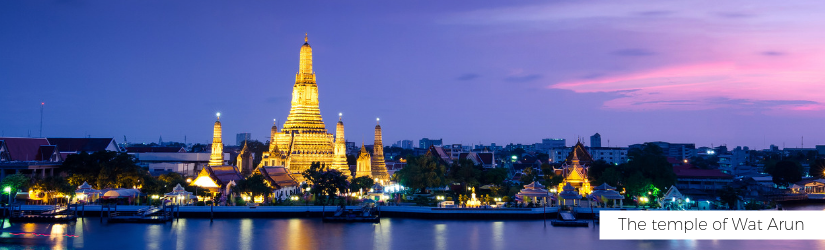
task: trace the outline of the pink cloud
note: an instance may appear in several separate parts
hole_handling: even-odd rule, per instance
[[[566,81],[547,86],[551,88],[571,90],[580,93],[607,92],[623,92],[620,97],[605,102],[603,107],[611,109],[634,110],[675,109],[682,110],[697,110],[721,108],[754,108],[779,111],[812,111],[825,110],[825,105],[819,102],[825,99],[825,72],[797,65],[774,64],[772,68],[757,64],[746,65],[730,62],[711,62],[691,65],[680,65],[644,70],[596,79]]]

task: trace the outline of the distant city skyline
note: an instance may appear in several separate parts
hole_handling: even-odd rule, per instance
[[[289,112],[292,85],[298,68],[298,53],[306,32],[313,46],[321,112],[330,134],[342,112],[348,141],[371,144],[376,118],[380,117],[385,146],[400,140],[443,139],[444,144],[534,144],[545,138],[564,138],[570,147],[579,138],[589,146],[589,136],[599,132],[603,146],[621,146],[652,141],[764,149],[773,144],[789,148],[806,147],[825,144],[825,90],[825,52],[819,43],[825,38],[825,3],[814,1],[776,3],[769,1],[677,1],[652,3],[648,1],[607,1],[577,2],[479,1],[472,4],[429,1],[411,3],[372,1],[345,4],[340,2],[220,3],[147,1],[139,3],[90,2],[0,2],[0,84],[4,87],[0,95],[0,136],[9,137],[39,136],[40,106],[44,102],[43,137],[111,137],[121,143],[125,135],[129,142],[186,141],[190,143],[210,143],[215,113],[221,112],[225,144],[232,144],[237,133],[252,133],[252,139],[265,141],[274,118],[281,128]]]

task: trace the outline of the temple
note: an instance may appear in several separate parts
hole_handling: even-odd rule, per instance
[[[217,113],[218,119],[214,125],[213,142],[210,160],[210,164],[202,169],[194,180],[190,184],[207,190],[213,196],[218,193],[222,194],[222,199],[221,204],[225,204],[227,195],[231,193],[231,186],[235,186],[235,182],[244,178],[238,168],[234,166],[228,166],[223,164],[223,147],[221,133],[220,113]]]
[[[213,139],[211,155],[210,157],[209,166],[220,166],[224,165],[223,152],[222,135],[222,131],[220,119],[220,113],[217,113],[217,119],[214,125]]]
[[[348,177],[352,174],[347,163],[346,150],[346,142],[344,136],[344,125],[342,121],[342,114],[339,113],[339,120],[337,124],[335,137],[333,157],[332,165],[332,169],[337,169],[343,172],[344,175]]]
[[[252,153],[248,148],[246,140],[242,149],[236,158],[236,165],[240,171],[244,176],[248,176],[254,170],[253,163],[254,157]]]
[[[389,176],[386,168],[386,164],[384,158],[383,153],[382,132],[380,124],[375,125],[375,139],[373,149],[372,161],[371,166],[372,177],[376,179],[376,182],[389,182]],[[377,121],[378,124],[378,118]]]
[[[356,172],[354,177],[362,177],[364,176],[372,178],[371,156],[366,149],[366,147],[362,144],[361,150],[357,159]]]
[[[308,42],[308,38],[305,37],[305,41],[300,50],[299,69],[297,73],[293,87],[291,106],[290,112],[282,130],[275,133],[271,140],[271,144],[278,148],[284,160],[284,165],[298,181],[303,181],[301,173],[308,169],[313,162],[319,162],[333,169],[341,168],[340,165],[333,165],[334,147],[334,140],[333,135],[328,133],[322,120],[319,107],[318,90],[315,73],[312,68],[312,50]],[[346,172],[344,168],[339,171]]]
[[[585,148],[583,144],[579,141],[568,156],[561,169],[557,169],[556,172],[565,178],[558,186],[558,190],[564,190],[565,186],[568,185],[572,186],[582,196],[589,194],[592,190],[589,181],[587,173],[588,165],[582,165],[582,161],[588,164],[592,162],[592,158]]]

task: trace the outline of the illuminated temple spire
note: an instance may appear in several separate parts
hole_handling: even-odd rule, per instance
[[[269,152],[273,152],[276,147],[277,149],[277,143],[275,143],[275,138],[277,137],[278,131],[277,123],[277,119],[272,119],[274,120],[273,124],[271,128],[270,139]]]
[[[342,121],[342,115],[343,114],[339,113],[339,120],[337,124],[335,137],[334,152],[332,164],[332,169],[336,169],[342,172],[346,176],[350,176],[351,172],[348,167],[346,155],[346,146],[344,134],[344,125]]]
[[[389,181],[389,178],[383,154],[382,131],[379,123],[380,119],[376,119],[377,124],[375,127],[375,138],[373,150],[371,169],[372,169],[372,177],[382,181]]]
[[[224,165],[223,162],[223,152],[222,135],[222,131],[220,119],[220,113],[216,113],[217,119],[214,126],[212,149],[209,164],[211,166],[220,166]]]
[[[301,173],[308,169],[313,162],[319,162],[330,168],[333,164],[334,146],[334,136],[327,132],[320,113],[318,98],[319,94],[312,62],[312,49],[308,43],[308,37],[305,37],[305,43],[300,47],[299,66],[293,87],[291,106],[290,112],[280,132],[272,139],[281,152],[285,165],[299,182],[303,180]]]
[[[355,177],[362,177],[366,176],[367,177],[372,178],[371,157],[362,142],[362,146],[357,159],[356,172]]]

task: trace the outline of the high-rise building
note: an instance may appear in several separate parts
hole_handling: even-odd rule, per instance
[[[590,147],[596,148],[601,147],[601,137],[599,133],[595,133],[594,135],[590,136]]]
[[[213,131],[213,142],[211,148],[212,148],[210,158],[209,166],[223,166],[224,164],[223,154],[222,133],[222,129],[220,119],[220,113],[217,113],[217,119],[214,124]]]
[[[251,140],[251,133],[240,133],[236,134],[236,146],[243,146],[244,142],[250,140]]]
[[[433,139],[423,138],[419,140],[419,148],[427,149],[431,146],[441,146],[442,144],[442,139],[435,140]]]
[[[413,141],[411,140],[400,140],[393,144],[393,147],[396,147],[404,149],[412,149],[412,145]]]

